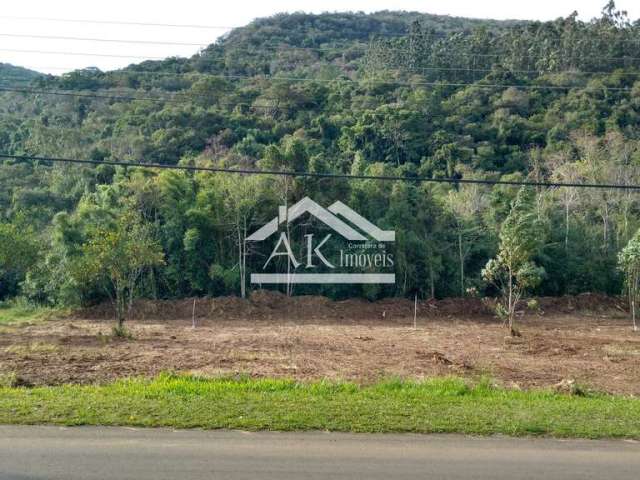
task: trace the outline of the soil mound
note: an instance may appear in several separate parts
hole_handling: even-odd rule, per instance
[[[127,318],[135,320],[160,320],[187,319],[192,317],[216,320],[250,319],[258,321],[277,318],[304,321],[332,320],[346,323],[366,320],[395,321],[412,317],[414,312],[414,301],[403,298],[388,298],[373,302],[360,298],[335,301],[325,297],[308,295],[289,297],[281,292],[269,290],[256,290],[246,299],[233,296],[193,298],[174,300],[161,300],[139,299],[132,306]],[[570,313],[583,311],[604,313],[615,310],[619,312],[626,309],[623,298],[591,293],[585,293],[575,296],[551,297],[537,297],[537,308],[531,313]],[[448,298],[440,300],[422,300],[417,303],[418,316],[423,317],[457,317],[468,318],[492,316],[491,302],[477,298]],[[74,317],[95,320],[110,319],[114,318],[114,310],[109,301],[77,311]],[[520,309],[528,309],[524,301]]]

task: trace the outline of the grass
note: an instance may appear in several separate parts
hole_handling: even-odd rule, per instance
[[[118,425],[156,427],[263,430],[322,430],[360,432],[453,432],[471,434],[542,435],[591,438],[617,437],[640,438],[640,399],[596,394],[581,396],[560,394],[547,391],[519,391],[494,388],[486,381],[470,387],[463,379],[446,377],[421,382],[389,381],[367,386],[329,382],[299,383],[287,380],[230,378],[207,379],[164,374],[152,379],[131,379],[100,386],[71,385],[33,388],[0,388],[0,424]]]
[[[7,387],[13,387],[17,386],[18,382],[18,378],[15,372],[10,372],[8,373],[0,373],[0,388]]]
[[[63,314],[61,310],[44,307],[34,306],[24,302],[18,302],[6,303],[0,302],[0,326],[14,326],[22,324],[29,324],[44,321],[58,314]]]
[[[5,348],[4,351],[11,354],[21,356],[26,356],[26,355],[42,353],[43,354],[54,353],[59,351],[59,346],[54,344],[43,342],[34,342],[24,345],[11,345]]]

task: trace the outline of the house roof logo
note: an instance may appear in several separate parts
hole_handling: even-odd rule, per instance
[[[367,238],[339,218],[338,215],[344,217],[375,240],[383,242],[395,242],[395,231],[384,231],[340,201],[336,201],[327,210],[308,197],[306,197],[290,207],[279,206],[279,215],[248,237],[246,241],[262,241],[278,231],[278,226],[286,222],[291,223],[304,214],[309,213],[327,225],[346,239],[352,241],[367,241]]]
[[[279,206],[278,215],[247,238],[246,241],[257,242],[263,241],[278,232],[280,225],[293,223],[304,214],[308,213],[316,218],[342,237],[350,242],[380,242],[387,243],[395,241],[395,230],[383,230],[340,201],[335,202],[326,209],[307,196],[290,207]],[[251,283],[391,283],[395,283],[395,273],[302,273],[293,272],[284,274],[274,273],[251,273]],[[309,260],[314,251],[326,264],[334,268],[318,250],[331,235],[328,235],[316,249],[312,250],[312,246],[309,241]],[[288,254],[293,257],[288,241],[285,236],[286,247]],[[379,266],[377,262],[369,262],[369,266]],[[376,243],[377,247],[382,247],[383,243]],[[278,242],[274,254],[280,244]],[[307,267],[313,266],[308,262]],[[341,251],[341,262],[343,257]]]

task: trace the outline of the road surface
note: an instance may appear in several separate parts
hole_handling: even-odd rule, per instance
[[[0,426],[0,480],[106,480],[119,479],[146,480],[333,479],[473,479],[510,480],[539,478],[552,479],[640,479],[640,446],[639,442],[536,439],[514,439],[502,437],[481,438],[452,435],[371,435],[365,434],[248,432],[84,427],[77,428]]]

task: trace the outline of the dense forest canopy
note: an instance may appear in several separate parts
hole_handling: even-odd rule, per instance
[[[0,99],[0,153],[136,162],[444,178],[640,184],[640,26],[609,2],[599,18],[583,23],[575,14],[550,22],[498,22],[395,12],[275,15],[235,30],[192,57],[143,62],[117,71],[81,70],[59,76],[6,73],[0,68]],[[340,199],[383,228],[396,229],[396,286],[297,286],[293,293],[320,293],[336,297],[401,295],[442,296],[493,293],[480,272],[499,249],[500,229],[518,192],[515,187],[333,179],[291,179],[89,165],[72,165],[0,160],[0,299],[20,295],[34,302],[69,304],[105,299],[110,293],[107,283],[97,275],[87,279],[87,257],[110,231],[114,242],[127,239],[117,232],[142,231],[162,255],[139,272],[140,281],[130,288],[143,295],[170,298],[198,295],[241,294],[243,274],[265,259],[243,256],[241,245],[247,233],[271,218],[279,206],[309,196],[324,204]],[[534,292],[553,295],[591,291],[619,293],[622,285],[615,259],[640,225],[640,192],[569,188],[536,188],[533,210],[542,228],[534,261],[545,273]]]

